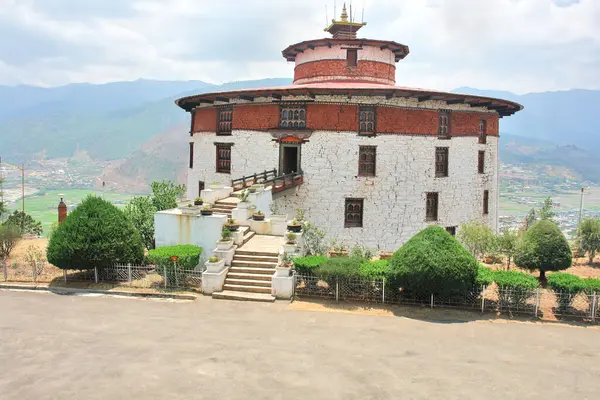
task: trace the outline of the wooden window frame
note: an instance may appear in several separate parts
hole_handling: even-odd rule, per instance
[[[348,49],[346,49],[347,54],[346,55],[347,67],[350,68],[356,68],[358,65],[358,49],[352,48]]]
[[[435,178],[449,177],[449,147],[435,147]]]
[[[483,118],[479,120],[479,138],[478,140],[480,144],[486,144],[487,142],[487,119]]]
[[[447,110],[441,110],[438,114],[438,135],[437,135],[439,139],[450,139],[451,135],[451,112]]]
[[[216,173],[222,173],[231,174],[231,152],[233,144],[229,143],[215,143],[216,151]],[[221,155],[227,153],[221,153],[220,150],[225,150],[227,149],[229,153],[229,158],[221,158]]]
[[[279,115],[279,128],[284,129],[306,129],[306,112],[307,112],[305,104],[280,104]],[[291,111],[292,115],[288,115]]]
[[[376,108],[372,106],[363,106],[359,106],[358,125],[358,131],[359,135],[370,136],[374,136],[376,133]]]
[[[194,161],[194,142],[190,142],[189,145],[189,168],[192,169],[193,169]]]
[[[217,108],[217,135],[222,136],[227,136],[232,134],[232,124],[233,110],[233,106],[223,106]]]
[[[439,192],[426,192],[426,221],[431,222],[438,221],[439,215]],[[433,210],[430,208],[433,207]]]
[[[346,198],[344,205],[344,228],[363,228],[364,206],[364,199],[352,198]],[[354,208],[351,210],[349,210],[349,206]],[[358,210],[353,209],[356,207],[358,207]],[[355,217],[358,216],[358,219]]]
[[[376,153],[377,146],[359,146],[359,161],[358,176],[365,177],[376,177],[376,165],[377,151]],[[372,155],[372,160],[364,159],[363,161],[363,154],[367,159],[369,155]]]
[[[489,215],[489,190],[484,190],[483,197],[483,215]]]
[[[480,174],[484,174],[485,172],[485,151],[481,150],[479,151],[478,152],[478,173]]]

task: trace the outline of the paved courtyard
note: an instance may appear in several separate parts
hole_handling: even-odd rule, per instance
[[[600,329],[534,324],[487,322],[433,322],[402,317],[291,310],[286,303],[265,304],[222,301],[205,298],[192,302],[161,301],[124,298],[58,295],[46,293],[0,291],[0,399],[376,399],[597,399],[600,395]]]

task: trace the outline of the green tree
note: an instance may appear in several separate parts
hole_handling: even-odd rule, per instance
[[[439,226],[429,226],[411,238],[398,250],[394,253],[390,261],[390,277],[395,288],[400,288],[409,293],[419,296],[427,296],[431,294],[451,294],[457,291],[462,292],[472,289],[475,285],[478,267],[478,262],[456,239]]]
[[[486,224],[475,221],[464,224],[459,227],[457,238],[476,259],[481,259],[486,254],[494,250],[495,242],[495,237],[490,227]]]
[[[510,269],[511,262],[515,255],[517,250],[517,246],[519,241],[519,234],[517,230],[505,228],[501,230],[500,234],[497,235],[496,238],[497,251],[504,256],[507,260],[507,270],[511,270]]]
[[[185,193],[186,189],[185,185],[181,185],[170,181],[162,180],[164,181],[156,181],[152,182],[151,186],[153,194],[152,201],[157,211],[160,211],[175,208],[177,207],[177,198],[181,196]]]
[[[154,203],[150,197],[144,196],[146,197],[135,197],[129,201],[123,211],[127,217],[132,223],[134,227],[138,230],[142,238],[143,243],[147,249],[153,249],[155,240],[154,215],[157,210]]]
[[[27,235],[27,234],[39,236],[43,233],[42,223],[36,220],[28,214],[24,213],[21,211],[16,211],[9,216],[5,224],[13,226],[21,230],[21,235]]]
[[[143,244],[139,233],[121,211],[111,203],[99,197],[89,195],[57,228],[50,238],[47,250],[47,258],[50,263],[62,269],[88,269],[108,267],[118,263],[141,263],[144,255]]]
[[[588,254],[590,263],[592,263],[597,252],[600,252],[600,218],[593,218],[587,217],[582,220],[577,229],[576,240],[582,252]]]
[[[12,251],[21,238],[20,230],[12,225],[2,225],[0,228],[0,260],[4,260],[9,257]]]
[[[557,271],[566,269],[570,267],[572,262],[572,253],[566,238],[554,222],[547,220],[542,220],[537,222],[528,230],[524,233],[523,237],[518,246],[515,258],[515,262],[518,266],[532,270],[540,270],[540,281],[545,281],[547,271]]]
[[[552,199],[549,197],[544,200],[544,204],[540,210],[539,215],[540,220],[549,220],[553,221],[554,218],[556,214],[555,213],[553,209],[553,204]]]
[[[537,217],[535,208],[532,208],[527,215],[525,221],[525,225],[526,229],[528,229],[537,221]]]

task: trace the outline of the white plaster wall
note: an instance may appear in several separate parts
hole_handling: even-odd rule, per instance
[[[307,49],[303,52],[296,55],[296,65],[319,60],[346,60],[348,45],[333,45],[331,48],[324,46],[315,47],[314,49]],[[358,61],[363,60],[383,62],[391,65],[395,65],[395,54],[389,49],[381,49],[377,46],[372,46],[364,45],[358,52]]]
[[[430,223],[425,221],[425,206],[426,192],[439,192],[438,222],[433,223],[442,226],[456,226],[468,221],[477,219],[490,224],[494,230],[497,226],[498,203],[497,182],[497,137],[489,137],[486,145],[478,144],[478,137],[454,137],[450,140],[440,140],[434,137],[387,135],[380,135],[374,138],[360,137],[353,133],[334,133],[319,131],[313,133],[309,143],[302,145],[302,164],[305,175],[305,183],[296,191],[286,192],[275,197],[280,206],[292,216],[296,208],[304,209],[309,220],[326,229],[330,238],[337,238],[349,244],[359,243],[374,248],[378,247],[384,250],[396,250],[407,240]],[[359,145],[377,145],[377,176],[372,178],[358,177],[358,159]],[[363,228],[344,228],[344,212],[345,198],[364,198]],[[435,178],[435,147],[449,147],[449,178]],[[486,173],[480,175],[477,171],[478,150],[486,150]],[[489,190],[489,215],[483,216],[483,193],[485,189]]]
[[[180,210],[176,209],[157,212],[154,217],[155,229],[156,247],[190,244],[202,247],[201,263],[207,260],[211,255],[216,246],[216,242],[220,239],[222,228],[226,220],[225,215],[200,216],[202,215],[188,215],[182,214]]]

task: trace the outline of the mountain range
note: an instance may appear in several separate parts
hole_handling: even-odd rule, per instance
[[[141,80],[130,82],[117,82],[100,85],[76,84],[53,88],[45,88],[26,86],[0,87],[0,155],[8,161],[17,163],[39,158],[67,158],[77,153],[86,152],[92,159],[108,162],[103,179],[127,186],[142,187],[154,179],[184,179],[190,116],[174,105],[174,99],[191,94],[234,89],[286,85],[291,79],[276,78],[215,85],[199,81],[159,81]],[[600,114],[600,91],[576,90],[519,95],[508,92],[491,91],[460,87],[455,92],[504,98],[524,104],[525,109],[513,116],[501,120],[501,160],[506,163],[517,163],[560,166],[571,170],[575,176],[595,182],[600,181],[600,161],[594,155],[600,148],[600,136],[595,133],[594,116]]]

